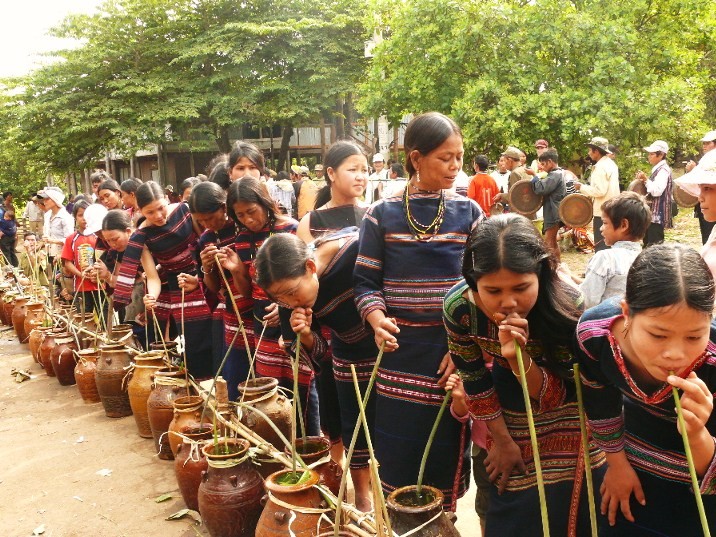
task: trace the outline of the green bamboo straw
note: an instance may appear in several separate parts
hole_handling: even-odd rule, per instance
[[[584,408],[581,382],[579,372],[579,364],[575,363],[573,367],[577,399],[580,428],[585,465],[585,470],[587,485],[588,503],[592,536],[597,537],[598,533],[597,526],[596,511],[593,487],[593,482],[588,440]]]
[[[515,348],[517,361],[520,374],[520,379],[526,411],[536,473],[541,513],[543,532],[543,536],[548,537],[550,535],[546,497],[542,472],[541,460],[540,459],[538,445],[528,386],[525,376],[525,370],[521,347],[515,339]]]
[[[419,499],[422,489],[422,483],[425,469],[430,450],[440,422],[452,393],[452,390],[448,390],[445,395],[432,428],[422,457],[417,480],[416,493]]]
[[[215,254],[214,259],[218,270],[223,280],[237,319],[239,326],[239,330],[241,331],[244,341],[248,357],[252,356],[247,334],[242,320],[232,291],[227,278],[221,265],[217,254]]]
[[[370,466],[372,480],[377,489],[380,482],[377,460],[375,457],[374,451],[364,407],[362,403],[362,398],[354,363],[350,367],[355,391],[359,409],[359,417],[364,429],[368,451],[371,463]],[[374,498],[375,502],[379,504],[379,508],[374,509],[376,514],[381,513],[386,527],[388,535],[393,535],[385,501],[382,496]],[[384,533],[382,525],[378,525],[378,531],[379,535]],[[339,526],[338,523],[335,527],[337,534]]]
[[[690,444],[686,430],[686,425],[683,416],[683,412],[679,395],[676,387],[672,385],[672,393],[675,401],[677,412],[677,417],[685,450],[686,457],[690,476],[699,514],[701,524],[703,529],[704,537],[711,537],[710,531],[701,494],[692,454]],[[670,371],[671,376],[676,374],[672,371]]]

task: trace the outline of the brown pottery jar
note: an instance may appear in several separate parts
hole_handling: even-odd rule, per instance
[[[151,391],[152,377],[155,372],[165,366],[162,354],[156,352],[140,353],[134,357],[135,364],[133,368],[127,389],[132,412],[138,429],[139,436],[145,438],[152,438],[152,433],[148,417],[147,404],[147,400]]]
[[[11,315],[13,327],[20,343],[27,343],[27,336],[24,326],[24,321],[27,314],[27,304],[31,297],[24,296],[20,296],[15,299]]]
[[[45,333],[40,345],[39,351],[40,363],[44,369],[46,374],[52,378],[56,375],[52,366],[51,357],[52,351],[55,345],[55,335],[65,333],[64,331],[50,330]]]
[[[33,358],[37,363],[41,363],[40,358],[40,347],[45,336],[53,327],[49,327],[37,326],[30,332],[28,341]]]
[[[460,534],[442,510],[443,494],[436,488],[423,485],[421,493],[422,499],[417,498],[417,487],[413,485],[399,488],[390,493],[386,501],[388,513],[393,531],[400,535],[421,527],[415,534],[424,537],[459,537]]]
[[[179,435],[192,428],[201,426],[202,408],[204,401],[201,396],[191,395],[193,396],[180,396],[173,400],[174,410],[173,419],[169,425],[167,434],[172,454],[176,457],[178,447],[182,443],[182,439]],[[210,414],[207,412],[204,417],[204,423],[209,423],[211,420]]]
[[[256,526],[262,511],[261,500],[264,493],[262,479],[247,456],[249,444],[246,440],[221,438],[216,446],[211,442],[204,445],[202,449],[208,461],[208,468],[202,475],[202,480],[198,493],[198,504],[203,523],[212,537],[251,537],[255,535]]]
[[[275,378],[267,377],[263,377],[244,381],[237,386],[240,394],[239,399],[250,406],[256,408],[266,415],[286,438],[290,438],[292,423],[292,409],[291,402],[284,396],[277,391],[278,382]],[[273,429],[259,414],[251,412],[251,408],[244,407],[240,409],[242,415],[241,422],[263,439],[280,449],[283,442]]]
[[[187,507],[198,512],[198,491],[202,478],[202,472],[206,471],[208,465],[207,460],[202,450],[204,444],[211,441],[213,430],[212,425],[204,423],[201,427],[187,429],[183,434],[182,442],[179,446],[174,465],[175,473],[181,494]]]
[[[315,486],[319,481],[319,476],[314,470],[305,470],[311,474],[306,481],[300,484],[281,484],[281,480],[293,471],[285,469],[270,475],[266,480],[265,484],[269,497],[256,529],[256,537],[275,537],[279,536],[312,537],[316,535],[316,530],[321,531],[328,530],[331,526],[323,520],[319,523],[321,512],[301,512],[306,508],[313,510],[328,510],[325,502]],[[299,475],[304,471],[298,470]],[[278,499],[280,504],[273,500]]]
[[[73,335],[67,332],[55,334],[55,345],[51,353],[51,363],[57,379],[62,386],[75,385],[74,369],[76,364],[75,353],[78,349]]]
[[[330,458],[330,451],[331,445],[330,441],[327,437],[313,436],[309,436],[304,439],[300,437],[296,439],[296,446],[297,452],[303,462],[307,465],[316,465],[311,467],[320,475],[320,484],[325,485],[336,496],[339,491],[341,478],[343,473],[341,468],[335,461]],[[285,452],[290,459],[291,453],[290,448],[286,447]]]
[[[26,316],[23,323],[26,336],[29,337],[33,329],[41,325],[45,317],[44,303],[39,302],[28,302],[27,307],[26,305],[27,311]]]
[[[84,349],[77,352],[77,364],[74,370],[75,379],[78,389],[83,400],[86,404],[99,403],[101,400],[97,388],[95,376],[99,357],[99,351],[92,349]]]
[[[12,312],[14,308],[14,301],[16,296],[18,296],[17,291],[7,291],[3,296],[3,302],[2,306],[3,310],[3,316],[5,324],[12,327],[13,325],[12,316]]]
[[[155,444],[155,449],[160,459],[171,461],[174,457],[170,447],[167,433],[169,426],[173,419],[174,411],[173,401],[178,397],[189,394],[188,384],[182,371],[175,368],[165,368],[157,371],[154,375],[152,389],[147,401],[148,418]]]
[[[98,361],[95,376],[97,388],[107,417],[116,418],[132,415],[127,390],[127,383],[125,379],[131,362],[128,350],[121,345],[103,344],[100,348],[100,357]]]

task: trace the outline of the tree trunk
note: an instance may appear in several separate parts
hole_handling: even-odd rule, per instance
[[[337,102],[336,109],[334,115],[334,132],[336,140],[344,139],[346,137],[344,119],[344,103],[343,98],[339,98]]]
[[[355,112],[353,100],[352,93],[348,93],[345,100],[345,129],[346,133],[349,137],[353,137],[353,126],[355,119]]]
[[[231,143],[229,138],[228,127],[224,126],[218,128],[218,134],[215,141],[219,149],[222,153],[229,153],[231,150]]]
[[[280,148],[279,153],[278,171],[283,170],[288,170],[289,156],[288,156],[290,144],[290,140],[293,134],[293,130],[292,126],[284,126],[282,129],[282,135]]]
[[[321,154],[321,162],[325,161],[326,147],[326,141],[325,130],[326,126],[325,121],[323,115],[321,115],[320,122],[320,132]]]

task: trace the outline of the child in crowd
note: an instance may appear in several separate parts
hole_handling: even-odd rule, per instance
[[[601,494],[601,512],[608,517],[601,521],[600,536],[665,536],[694,537],[703,535],[688,469],[683,440],[678,429],[672,386],[679,389],[687,433],[709,526],[716,530],[716,416],[713,412],[713,394],[716,390],[716,326],[711,319],[715,293],[713,279],[707,266],[696,251],[682,245],[662,244],[648,247],[634,261],[628,275],[625,298],[621,302],[610,300],[586,312],[580,320],[577,332],[585,408],[594,440],[606,454],[608,468],[602,480],[594,479]]]
[[[30,278],[32,278],[33,282],[41,286],[49,288],[49,283],[46,272],[47,266],[47,253],[45,249],[41,247],[38,248],[37,234],[33,232],[29,232],[25,234],[23,245],[24,251],[19,260],[19,268],[27,278],[26,282],[21,280],[22,285],[30,285]]]
[[[528,218],[514,214],[502,214],[478,224],[468,240],[463,260],[463,280],[454,286],[445,297],[443,312],[451,356],[464,384],[466,404],[453,408],[456,414],[468,411],[471,418],[485,423],[490,433],[485,464],[491,480],[498,482],[491,488],[484,536],[533,535],[541,526],[540,502],[515,346],[520,345],[524,362],[524,378],[530,394],[544,478],[550,530],[554,536],[586,535],[590,524],[581,452],[582,448],[575,386],[570,376],[574,334],[580,313],[576,290],[561,280],[558,274],[556,259]],[[591,445],[590,464],[597,472],[604,463],[604,455]],[[486,366],[492,359],[492,371]]]
[[[625,191],[618,196],[609,200],[602,205],[602,221],[601,232],[606,245],[612,248],[596,252],[587,265],[584,281],[579,282],[585,301],[585,309],[589,309],[614,296],[623,296],[626,286],[627,273],[636,256],[642,251],[641,242],[651,222],[651,211],[644,197],[632,191]]]
[[[5,211],[0,222],[0,249],[6,261],[10,263],[13,267],[18,267],[18,261],[15,249],[16,249],[17,224],[15,218],[14,210],[10,209]]]
[[[538,160],[541,171],[546,173],[545,177],[541,178],[537,174],[531,178],[532,188],[536,194],[543,196],[543,233],[545,241],[556,257],[560,261],[560,249],[557,242],[557,234],[561,225],[559,213],[559,206],[566,193],[566,172],[559,167],[557,150],[553,148],[548,148],[538,156]]]
[[[100,312],[100,305],[99,288],[96,281],[88,276],[86,270],[94,266],[97,237],[94,233],[86,234],[86,221],[84,217],[85,211],[90,204],[86,201],[82,200],[74,204],[73,215],[78,230],[66,239],[61,255],[63,266],[63,272],[74,278],[73,287],[75,299],[74,304],[78,310]]]

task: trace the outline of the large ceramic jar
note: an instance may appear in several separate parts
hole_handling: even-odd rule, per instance
[[[150,350],[155,351],[160,351],[164,353],[167,361],[174,365],[179,365],[183,359],[177,350],[178,344],[174,341],[165,341],[164,343],[160,342],[154,342],[149,344]]]
[[[194,395],[192,396],[184,396],[178,397],[173,401],[174,409],[173,419],[168,428],[168,436],[170,448],[175,458],[178,448],[182,441],[181,435],[187,430],[197,427],[201,425],[202,409],[204,401],[202,397]],[[211,419],[208,412],[204,417],[204,423],[209,423]]]
[[[112,327],[110,339],[115,342],[120,343],[138,350],[142,350],[142,347],[138,340],[134,334],[133,327],[131,324],[117,324]]]
[[[53,328],[51,327],[36,326],[30,333],[29,336],[28,341],[33,358],[37,363],[41,363],[40,360],[40,347],[45,336]]]
[[[203,473],[198,495],[199,510],[204,525],[212,537],[254,537],[257,523],[262,511],[261,500],[264,492],[261,478],[248,457],[249,444],[246,440],[221,438],[216,446],[211,442],[202,447],[208,462],[208,469]]]
[[[97,388],[107,417],[116,418],[127,416],[132,414],[127,391],[127,383],[125,379],[131,363],[129,352],[124,346],[118,345],[105,344],[100,346],[100,358],[98,362],[95,376]]]
[[[14,302],[15,298],[19,293],[16,291],[7,291],[3,296],[3,315],[5,323],[9,326],[13,326],[12,316],[12,312],[14,308]]]
[[[317,436],[309,436],[305,438],[296,438],[296,449],[302,461],[318,473],[320,478],[320,484],[325,485],[333,494],[337,496],[339,491],[342,474],[342,469],[330,456],[331,443],[329,438]],[[290,459],[291,455],[290,447],[286,447],[285,452]]]
[[[151,391],[152,377],[155,372],[165,366],[162,354],[157,352],[140,353],[134,357],[134,364],[129,382],[127,388],[132,411],[138,430],[139,436],[145,438],[152,438],[152,433],[149,421],[147,407],[147,400]]]
[[[314,470],[306,470],[310,475],[300,484],[285,484],[284,481],[293,471],[284,469],[269,476],[264,483],[268,493],[268,500],[259,520],[255,533],[256,537],[276,537],[280,536],[313,537],[316,533],[330,528],[330,524],[321,520],[321,515],[329,511],[326,504],[315,485],[319,483],[319,476]],[[301,475],[303,471],[296,472]]]
[[[54,377],[55,375],[51,360],[51,354],[55,344],[55,335],[65,333],[64,331],[50,330],[44,336],[40,344],[39,353],[40,363],[48,376]]]
[[[24,321],[27,314],[27,304],[31,297],[24,296],[20,296],[15,299],[11,316],[12,320],[12,324],[20,343],[27,343],[27,336],[24,326]]]
[[[97,361],[99,358],[99,351],[94,349],[84,349],[77,352],[77,364],[74,371],[75,379],[80,394],[84,402],[89,404],[98,403],[101,401],[97,388],[95,376],[97,367]]]
[[[24,330],[29,342],[29,337],[33,329],[41,325],[45,317],[44,303],[34,301],[27,303],[27,312],[24,321]]]
[[[238,387],[240,395],[239,400],[257,409],[267,416],[286,438],[290,438],[292,423],[292,409],[291,402],[277,390],[278,382],[275,378],[267,377],[253,379],[240,383]],[[243,407],[239,411],[241,415],[241,422],[258,435],[278,449],[281,449],[284,443],[269,424],[257,413],[251,412],[251,408]]]
[[[83,349],[94,347],[98,344],[98,340],[94,335],[97,331],[97,325],[95,321],[94,313],[76,313],[72,315],[72,321],[76,327],[84,329],[84,331],[78,331],[78,337],[80,345]]]
[[[174,411],[173,401],[178,397],[189,394],[188,383],[183,372],[173,368],[165,368],[157,371],[154,375],[152,390],[147,401],[148,418],[155,444],[155,450],[159,458],[165,460],[172,460],[174,457],[170,447],[167,433],[169,426],[173,419]]]
[[[417,494],[417,487],[413,485],[397,489],[390,493],[386,501],[388,513],[393,531],[399,535],[412,531],[422,537],[459,537],[460,535],[452,523],[442,511],[443,495],[437,488],[423,485],[420,499]]]
[[[202,472],[206,471],[208,465],[207,460],[202,450],[204,444],[211,441],[213,430],[211,424],[205,424],[200,427],[188,429],[183,434],[182,442],[179,446],[174,465],[175,473],[181,494],[187,507],[198,512],[198,491],[202,478]]]
[[[74,369],[76,364],[75,353],[78,349],[73,335],[67,332],[55,334],[55,345],[51,353],[51,364],[60,385],[66,386],[75,384]]]

